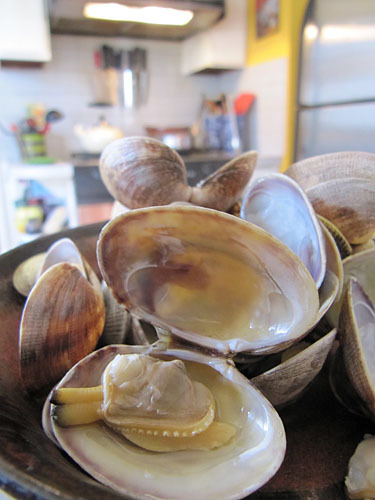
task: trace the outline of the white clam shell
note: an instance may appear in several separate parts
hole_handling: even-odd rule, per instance
[[[124,303],[132,313],[150,323],[165,328],[183,339],[225,354],[248,351],[258,354],[282,350],[306,335],[318,318],[318,291],[310,273],[299,259],[280,241],[256,226],[231,215],[205,208],[175,205],[142,209],[124,214],[109,222],[102,230],[98,244],[98,261],[103,277],[119,302]]]
[[[343,282],[344,288],[350,279],[351,278],[355,278],[360,284],[373,303],[375,303],[375,248],[371,248],[367,250],[353,254],[343,260],[343,269],[344,273]],[[327,312],[327,319],[332,327],[337,326],[343,298],[343,293],[341,293]]]
[[[295,253],[307,267],[319,288],[324,278],[326,266],[326,260],[324,243],[321,226],[312,206],[304,192],[294,180],[283,174],[277,173],[262,177],[250,184],[244,195],[241,207],[241,217],[246,220],[255,224],[277,237]]]
[[[48,435],[59,442],[60,446],[87,472],[103,483],[130,497],[143,500],[172,498],[176,500],[188,500],[202,497],[203,491],[205,500],[231,500],[243,498],[258,489],[276,473],[284,458],[286,443],[283,425],[277,413],[264,397],[231,363],[221,359],[181,350],[158,351],[142,346],[108,346],[91,354],[69,371],[58,386],[93,386],[100,382],[102,371],[115,355],[133,352],[146,353],[166,359],[178,358],[183,360],[188,370],[196,381],[200,379],[214,394],[219,418],[236,426],[237,432],[234,438],[226,445],[211,451],[185,451],[162,453],[149,452],[137,447],[101,424],[94,424],[62,428],[55,424],[48,416],[48,399],[44,409],[44,425]]]

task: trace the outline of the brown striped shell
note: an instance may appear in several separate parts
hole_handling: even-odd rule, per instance
[[[175,202],[187,202],[220,210],[226,211],[239,199],[255,168],[257,159],[257,152],[251,151],[231,160],[196,186],[191,188],[187,182],[187,175],[185,163],[178,153],[161,142],[151,138],[134,136],[116,140],[105,148],[100,159],[100,174],[105,185],[117,202],[128,209],[132,209],[160,205],[165,205]]]
[[[366,407],[371,418],[375,421],[375,309],[374,305],[364,291],[360,284],[355,279],[350,279],[347,285],[339,320],[338,333],[342,350],[345,367],[350,381]]]
[[[52,254],[50,265],[45,267],[28,295],[21,317],[19,343],[21,377],[26,389],[31,392],[44,390],[61,378],[72,366],[95,348],[102,333],[105,319],[105,307],[99,281],[92,270],[88,271],[91,276],[87,276],[88,265],[80,255],[78,249],[71,240],[61,240],[55,244],[55,248],[60,245],[69,246],[70,257],[63,260],[55,258],[56,254]]]
[[[375,180],[375,154],[358,151],[350,151],[346,152],[338,152],[321,155],[316,156],[299,161],[293,164],[287,169],[285,173],[292,178],[305,190],[322,183],[337,179],[346,178],[360,178],[364,179]]]
[[[330,221],[340,230],[348,241],[352,244],[361,244],[372,238],[375,232],[375,180],[350,177],[323,182],[307,189],[306,193],[316,212]]]

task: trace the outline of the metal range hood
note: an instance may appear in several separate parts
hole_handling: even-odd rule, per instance
[[[179,26],[156,25],[132,22],[111,21],[85,18],[83,14],[83,7],[88,0],[48,0],[48,6],[51,34],[60,34],[139,38],[181,41],[215,24],[224,14],[224,0],[100,0],[100,2],[114,2],[131,6],[157,6],[191,10],[195,13],[193,18],[187,25]]]

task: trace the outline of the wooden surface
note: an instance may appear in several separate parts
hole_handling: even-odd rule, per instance
[[[18,328],[24,300],[12,287],[11,278],[15,266],[28,256],[47,249],[54,240],[64,235],[72,238],[98,273],[95,251],[97,238],[102,223],[70,230],[34,241],[0,256],[0,458],[0,488],[19,499],[50,500],[59,499],[116,500],[124,497],[101,485],[86,475],[49,441],[42,431],[40,410],[43,399],[29,399],[22,390],[18,369]],[[345,500],[344,479],[349,459],[364,433],[375,433],[374,424],[367,420],[353,416],[336,401],[330,389],[327,378],[327,366],[300,400],[279,411],[285,425],[287,438],[287,452],[281,468],[271,481],[250,497],[255,500]]]

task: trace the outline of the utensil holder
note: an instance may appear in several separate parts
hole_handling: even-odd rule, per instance
[[[46,148],[45,139],[44,135],[37,133],[25,133],[20,136],[20,145],[22,154],[25,160],[28,161],[46,157]]]

